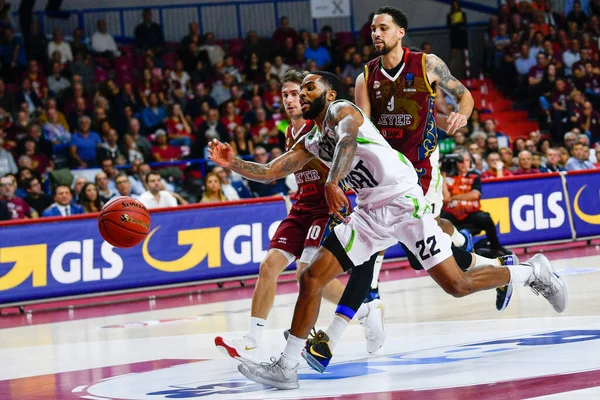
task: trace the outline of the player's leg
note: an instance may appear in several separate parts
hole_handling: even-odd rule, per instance
[[[394,232],[399,240],[403,241],[412,253],[419,257],[421,263],[435,281],[448,293],[455,297],[462,297],[478,291],[500,287],[510,284],[530,285],[537,292],[541,293],[552,305],[556,311],[562,312],[566,306],[567,300],[566,289],[563,282],[554,271],[546,258],[541,254],[536,255],[526,262],[515,266],[484,266],[473,268],[464,272],[459,268],[453,256],[449,239],[433,221],[432,215],[415,213],[416,218],[407,219],[399,223],[389,218],[385,219],[399,227]],[[405,201],[404,208],[410,207],[409,203]],[[398,203],[399,208],[403,207],[403,203]]]
[[[259,276],[253,293],[248,333],[238,338],[225,338],[218,335],[215,339],[215,344],[219,350],[240,361],[253,361],[257,358],[258,349],[266,324],[266,320],[274,302],[278,277],[281,273],[296,257],[301,255],[307,230],[310,225],[302,217],[292,210],[288,216],[281,222],[270,243],[267,255],[260,264],[259,271]]]

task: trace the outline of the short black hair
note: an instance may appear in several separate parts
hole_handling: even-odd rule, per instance
[[[158,176],[162,179],[162,177],[159,172],[155,171],[157,170],[152,170],[146,175],[145,180],[147,184],[149,182],[149,178],[151,175]]]
[[[72,194],[71,188],[67,185],[65,184],[58,184],[54,189],[52,196],[55,197],[57,192],[59,188],[64,187],[68,189],[71,194]]]
[[[391,6],[385,6],[379,8],[375,11],[375,15],[386,14],[390,15],[396,25],[407,30],[408,26],[408,20],[406,15],[399,9],[395,7]]]
[[[128,181],[129,179],[129,178],[127,174],[123,172],[119,172],[115,177],[115,184],[117,180],[117,179],[121,177],[123,177],[127,178]]]
[[[316,71],[311,73],[320,76],[321,79],[328,87],[336,92],[339,97],[342,93],[342,83],[339,77],[332,73],[325,71]]]
[[[32,178],[28,178],[23,181],[23,187],[26,189],[30,189],[33,181],[37,181],[39,179],[36,177],[30,177]]]

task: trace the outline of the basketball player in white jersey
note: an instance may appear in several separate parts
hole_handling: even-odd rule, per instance
[[[562,312],[567,306],[567,292],[564,284],[544,255],[537,254],[526,262],[515,266],[486,266],[463,272],[453,259],[450,239],[437,224],[425,199],[412,164],[400,153],[392,149],[378,131],[354,104],[344,100],[335,101],[341,86],[339,78],[331,73],[318,71],[310,74],[304,79],[300,96],[304,117],[315,120],[316,127],[290,150],[268,164],[248,162],[235,158],[231,146],[215,140],[208,145],[211,159],[219,165],[228,167],[249,179],[266,182],[280,178],[302,167],[315,157],[330,167],[325,195],[331,213],[340,216],[340,210],[348,206],[348,200],[339,185],[342,180],[357,192],[357,207],[343,223],[335,227],[300,278],[300,290],[287,343],[281,357],[271,363],[241,363],[238,368],[248,379],[281,389],[294,389],[299,387],[298,372],[299,361],[309,333],[317,320],[323,287],[342,273],[376,258],[376,253],[398,242],[403,243],[414,254],[418,254],[425,271],[448,293],[456,297],[462,297],[478,291],[494,288],[511,283],[531,286],[535,293],[541,293],[557,312]],[[332,356],[326,341],[312,344],[305,350],[327,362]]]

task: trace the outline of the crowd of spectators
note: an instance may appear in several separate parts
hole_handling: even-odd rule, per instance
[[[265,162],[282,153],[288,121],[283,109],[280,83],[284,74],[292,68],[332,70],[343,78],[343,97],[353,100],[355,79],[374,55],[370,40],[370,22],[365,23],[358,35],[335,33],[326,25],[319,34],[295,30],[284,15],[271,38],[260,37],[252,30],[244,40],[220,41],[210,32],[202,34],[197,23],[190,23],[188,32],[179,43],[165,42],[162,27],[152,19],[151,10],[144,10],[133,42],[118,45],[105,20],[96,21],[96,31],[87,39],[82,28],[77,26],[67,39],[59,29],[47,39],[36,20],[27,31],[19,35],[5,17],[0,22],[0,175],[3,179],[0,202],[8,207],[11,218],[38,217],[51,207],[54,214],[69,215],[77,211],[66,207],[60,184],[71,186],[72,196],[68,203],[81,206],[84,212],[97,212],[105,202],[117,195],[137,196],[149,207],[294,193],[296,186],[292,178],[266,184],[247,182],[238,175],[204,160],[202,165],[194,160],[206,159],[206,143],[214,138],[230,143],[238,156]],[[590,1],[590,15],[576,11],[565,18],[551,10],[550,2],[534,1],[527,6],[510,1],[490,23],[490,73],[513,67],[523,75],[511,94],[528,94],[528,105],[542,114],[552,129],[552,144],[533,131],[528,141],[514,141],[497,130],[492,119],[482,121],[476,109],[465,128],[441,145],[448,151],[463,145],[469,150],[484,178],[549,170],[591,168],[597,161],[597,149],[589,150],[600,138],[600,115],[593,108],[600,94],[598,83],[598,0]],[[455,3],[448,17],[455,51],[465,46],[466,16]],[[511,75],[503,71],[497,80],[500,85],[511,86],[500,77]],[[81,170],[95,169],[94,175],[82,174]],[[422,47],[427,53],[432,47],[425,42]],[[522,50],[525,60],[517,56]]]
[[[37,21],[25,32],[16,32],[6,14],[0,24],[0,56],[2,68],[0,82],[0,177],[5,177],[0,202],[8,207],[10,218],[34,218],[45,215],[72,215],[80,208],[85,212],[96,212],[112,197],[122,195],[137,197],[151,208],[196,202],[222,201],[257,196],[292,194],[297,188],[292,178],[265,184],[245,181],[238,175],[206,161],[206,143],[214,138],[230,143],[239,156],[265,162],[282,153],[288,121],[283,109],[280,82],[285,73],[292,68],[325,69],[336,72],[345,79],[344,97],[352,99],[354,81],[372,55],[368,29],[357,40],[353,35],[341,36],[339,44],[330,26],[325,26],[319,34],[295,30],[284,15],[271,38],[262,38],[250,30],[245,40],[221,42],[211,33],[202,34],[197,23],[190,23],[188,34],[178,43],[165,42],[161,25],[153,20],[151,10],[146,9],[134,31],[134,42],[118,45],[105,20],[96,21],[96,31],[87,39],[81,27],[76,27],[69,38],[60,30],[53,31],[51,39],[43,34]],[[73,209],[61,206],[66,201],[61,184],[71,186]],[[92,170],[94,175],[80,173]]]

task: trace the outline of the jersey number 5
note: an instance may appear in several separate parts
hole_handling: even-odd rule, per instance
[[[430,236],[425,240],[421,240],[416,242],[416,246],[419,251],[419,255],[422,261],[426,260],[433,256],[437,255],[442,250],[436,248],[437,242],[435,236]],[[425,254],[426,248],[426,244],[429,245],[429,254]]]

